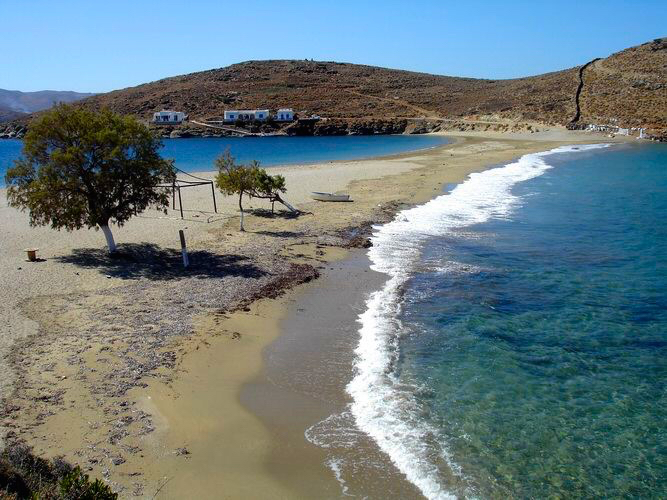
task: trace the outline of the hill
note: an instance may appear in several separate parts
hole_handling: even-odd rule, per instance
[[[221,117],[225,109],[292,107],[300,116],[316,114],[329,120],[318,125],[321,133],[355,132],[354,124],[372,122],[370,128],[360,128],[361,132],[400,132],[406,129],[406,123],[417,120],[444,127],[447,121],[504,125],[525,122],[567,125],[578,115],[577,128],[589,123],[610,124],[626,127],[645,127],[663,135],[667,129],[667,39],[662,38],[637,46],[578,67],[531,77],[506,80],[494,80],[450,77],[345,63],[290,60],[250,61],[221,68],[174,77],[87,98],[80,104],[95,109],[107,106],[115,111],[148,120],[156,110],[169,109],[184,111],[194,120]]]
[[[581,99],[582,121],[590,123],[615,123],[624,127],[646,127],[652,129],[667,129],[667,38],[661,38],[617,53],[605,59],[597,60],[584,71],[583,78],[584,83]]]
[[[77,101],[95,95],[91,93],[81,93],[69,91],[50,91],[50,90],[31,92],[25,92],[10,90],[0,89],[0,107],[9,110],[20,113],[31,113],[52,107],[54,103],[68,103]]]
[[[20,118],[26,115],[27,113],[16,111],[7,107],[0,105],[0,123]]]
[[[576,114],[575,94],[579,81],[579,67],[532,77],[508,80],[489,80],[449,77],[344,63],[282,60],[278,61],[251,61],[222,68],[170,78],[93,97],[85,101],[86,106],[108,106],[118,111],[148,118],[156,110],[164,108],[184,110],[192,117],[207,118],[221,115],[225,108],[292,107],[296,110],[331,118],[352,119],[421,118],[474,118],[489,117],[512,120],[532,120],[547,123],[567,124]],[[667,38],[657,40],[616,53],[589,66],[584,74],[584,85],[580,96],[582,122],[591,123],[618,121],[619,125],[667,128]]]
[[[377,119],[477,117],[492,114],[499,114],[508,118],[542,118],[546,121],[560,122],[575,114],[573,98],[577,83],[577,70],[573,69],[530,78],[501,81],[450,77],[345,63],[292,60],[246,61],[223,68],[174,77],[93,97],[82,104],[94,108],[107,106],[116,111],[149,118],[154,111],[166,108],[186,111],[192,118],[209,118],[221,116],[225,109],[236,108],[242,109],[291,107],[303,115],[315,114],[332,119]]]

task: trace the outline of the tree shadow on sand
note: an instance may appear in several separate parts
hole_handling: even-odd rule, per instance
[[[105,249],[95,248],[75,248],[71,254],[56,258],[61,262],[75,265],[84,268],[98,269],[100,273],[123,279],[146,279],[159,281],[185,277],[206,278],[219,278],[227,276],[257,278],[268,274],[252,263],[248,257],[234,254],[221,255],[202,250],[188,252],[190,265],[184,269],[180,251],[161,247],[152,243],[124,244],[118,246],[118,251],[112,258]]]

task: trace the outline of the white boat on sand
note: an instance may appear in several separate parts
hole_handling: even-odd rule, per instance
[[[350,194],[338,194],[322,192],[312,192],[311,196],[314,200],[330,202],[346,202],[350,201]]]

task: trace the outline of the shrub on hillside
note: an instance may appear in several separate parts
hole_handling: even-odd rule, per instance
[[[29,499],[52,500],[114,500],[118,498],[108,485],[98,479],[91,481],[87,475],[83,473],[79,467],[74,467],[60,458],[48,460],[36,456],[32,453],[32,449],[23,445],[13,445],[0,453],[0,500],[15,500]]]

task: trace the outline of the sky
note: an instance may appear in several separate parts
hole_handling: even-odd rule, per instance
[[[445,75],[496,79],[528,76],[575,66],[667,34],[667,1],[567,0],[498,1],[458,0],[351,1],[343,0],[280,1],[116,0],[0,0],[0,31],[3,41],[0,53],[0,88],[25,91],[46,90],[71,90],[83,92],[105,92],[181,74],[221,67],[248,60],[267,59],[310,59],[365,64]]]

